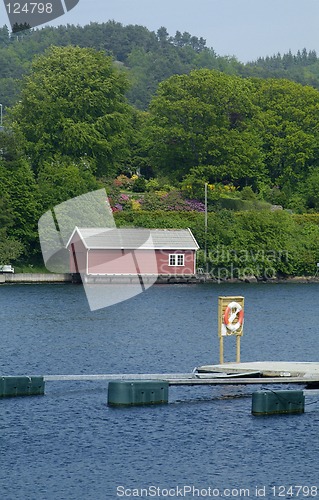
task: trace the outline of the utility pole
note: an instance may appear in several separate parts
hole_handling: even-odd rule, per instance
[[[207,211],[207,192],[208,184],[206,181],[205,186],[205,271],[207,276],[208,274],[208,264],[207,245],[208,220]]]

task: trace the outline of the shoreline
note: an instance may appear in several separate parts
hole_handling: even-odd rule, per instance
[[[254,276],[248,276],[244,278],[219,279],[207,277],[204,275],[199,275],[195,276],[187,276],[183,277],[175,276],[159,276],[155,283],[156,284],[198,284],[202,283],[227,284],[264,284],[307,283],[319,283],[319,276],[291,276],[283,278],[263,279],[258,279]],[[81,283],[81,278],[77,275],[69,273],[60,274],[42,273],[19,273],[15,274],[0,274],[0,284],[43,284],[54,283],[59,284],[66,283],[77,284]],[[100,277],[92,279],[91,283],[94,284],[102,283],[107,284],[130,284],[140,282],[140,277],[147,283],[147,277],[131,276],[126,276],[111,276],[103,278]]]
[[[58,274],[44,273],[21,273],[11,274],[5,273],[0,275],[0,284],[15,283],[35,284],[40,283],[72,283],[72,275],[68,273],[62,274],[63,273]]]

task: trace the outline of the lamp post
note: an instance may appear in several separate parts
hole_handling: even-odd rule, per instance
[[[0,127],[2,127],[3,109],[3,105],[1,104],[0,104]]]

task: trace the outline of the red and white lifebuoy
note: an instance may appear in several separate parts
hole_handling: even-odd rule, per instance
[[[223,318],[223,322],[227,330],[232,333],[237,331],[242,327],[244,320],[244,311],[241,305],[236,302],[231,302],[227,305]],[[237,318],[237,322],[233,323],[236,318]]]

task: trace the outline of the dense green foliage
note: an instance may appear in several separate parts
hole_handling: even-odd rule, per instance
[[[191,227],[202,248],[205,244],[203,216],[205,183],[208,197],[208,266],[213,275],[222,278],[253,274],[261,278],[273,275],[314,274],[314,265],[319,259],[317,247],[319,227],[316,218],[309,213],[299,217],[292,214],[319,211],[319,130],[316,122],[319,111],[319,64],[315,53],[304,51],[296,55],[276,56],[244,65],[233,58],[217,56],[213,50],[206,47],[205,40],[180,32],[171,38],[164,27],[153,33],[142,27],[109,22],[81,27],[73,26],[20,31],[10,34],[5,27],[0,30],[0,100],[5,110],[5,129],[0,134],[0,263],[17,260],[28,261],[39,254],[37,235],[37,221],[44,212],[66,200],[104,186],[119,223],[150,227]],[[204,255],[199,253],[199,266],[206,266]]]
[[[251,82],[235,76],[229,76],[213,70],[196,70],[189,75],[175,76],[160,84],[157,95],[153,100],[150,107],[151,122],[150,133],[152,138],[151,155],[157,171],[170,175],[180,180],[189,173],[191,168],[204,166],[203,175],[212,182],[226,181],[235,183],[240,186],[255,183],[262,177],[264,168],[261,151],[258,147],[260,140],[256,127],[257,114],[253,100],[254,89]]]
[[[37,251],[37,220],[40,215],[40,210],[38,193],[38,189],[33,172],[30,166],[19,149],[12,135],[8,135],[0,133],[0,236],[0,264],[17,258],[24,253],[30,256]]]
[[[12,105],[18,98],[21,76],[29,72],[33,58],[43,53],[52,45],[56,46],[65,47],[70,45],[101,50],[115,59],[119,65],[128,69],[132,85],[128,93],[130,102],[140,109],[146,109],[151,97],[155,92],[159,82],[176,73],[180,74],[187,73],[191,70],[202,67],[213,68],[228,72],[233,72],[239,63],[233,58],[217,56],[213,49],[207,48],[204,39],[195,37],[186,32],[182,33],[176,32],[175,37],[170,37],[165,28],[161,28],[155,33],[142,26],[125,25],[112,21],[100,24],[94,23],[83,27],[70,25],[55,28],[51,27],[35,30],[28,30],[21,33],[10,33],[6,26],[0,29],[0,102],[6,107]]]
[[[116,70],[110,57],[91,49],[82,49],[70,46],[64,48],[52,47],[41,57],[34,59],[30,76],[25,78],[19,102],[12,111],[13,130],[24,137],[24,148],[36,172],[41,168],[43,161],[53,161],[57,156],[83,160],[86,166],[100,175],[111,175],[116,173],[116,161],[125,154],[126,141],[125,132],[130,122],[130,109],[123,97],[128,84],[124,74]]]
[[[193,212],[169,212],[160,211],[120,212],[115,214],[116,223],[121,226],[133,226],[166,228],[181,228],[190,227],[201,248],[198,254],[198,266],[206,269],[206,261],[211,275],[217,279],[243,278],[252,275],[262,279],[268,279],[276,276],[297,275],[304,275],[313,276],[316,271],[316,264],[319,260],[319,225],[303,216],[295,217],[283,211],[270,212],[266,211],[248,211],[237,213],[226,210],[208,214],[207,251],[207,262],[204,253],[205,243],[204,214]]]
[[[128,69],[132,85],[128,93],[129,101],[140,109],[146,109],[160,82],[175,74],[188,74],[191,70],[203,68],[215,69],[228,74],[235,74],[246,77],[277,78],[284,78],[319,88],[319,60],[315,52],[303,50],[295,55],[290,53],[263,58],[247,64],[240,63],[235,57],[217,55],[213,48],[207,47],[204,39],[193,36],[189,33],[177,31],[174,36],[169,36],[164,26],[155,33],[142,26],[132,25],[125,26],[114,21],[103,23],[92,23],[83,27],[71,25],[30,30],[10,34],[7,27],[0,28],[0,101],[5,107],[10,106],[18,99],[21,77],[30,71],[32,59],[53,45],[62,47],[73,45],[102,50]]]
[[[209,184],[209,200],[214,201],[223,197],[222,188],[228,185],[230,190],[235,187],[232,198],[236,198],[245,187],[251,187],[258,198],[300,212],[311,209],[318,210],[319,152],[318,145],[319,139],[317,121],[319,110],[319,93],[316,89],[286,80],[270,79],[244,79],[223,74],[214,70],[196,70],[187,75],[174,76],[159,85],[159,89],[150,106],[150,116],[145,135],[150,138],[148,153],[151,166],[157,175],[167,175],[171,180],[182,181],[182,187],[189,197],[203,199],[205,181]]]

